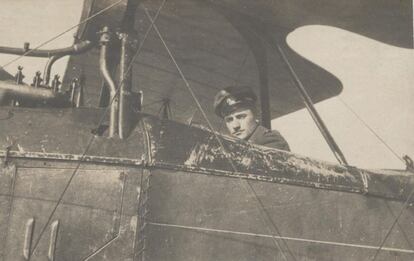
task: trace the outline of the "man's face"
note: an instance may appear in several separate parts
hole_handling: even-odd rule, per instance
[[[245,109],[241,108],[226,116],[224,118],[226,125],[231,135],[240,139],[245,139],[249,137],[254,131],[258,124],[256,121],[254,113],[251,109]]]

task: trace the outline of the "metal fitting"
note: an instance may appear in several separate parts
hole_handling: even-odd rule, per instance
[[[44,80],[41,77],[41,72],[39,71],[37,71],[35,77],[34,76],[32,86],[37,87],[39,87],[41,83]]]
[[[21,84],[23,83],[23,78],[25,77],[22,72],[23,68],[23,67],[19,65],[18,68],[18,70],[16,74],[15,75],[16,84],[20,85]]]
[[[57,73],[54,77],[54,79],[52,81],[52,90],[55,92],[59,92],[60,90],[61,81],[60,80],[59,81],[60,77]]]
[[[24,49],[25,52],[29,51],[30,47],[30,43],[29,42],[25,42],[24,45],[23,49]]]
[[[101,45],[105,45],[110,42],[111,38],[111,34],[109,30],[109,27],[105,26],[102,30],[97,33],[101,35],[100,38],[100,40],[99,41]]]
[[[406,170],[409,171],[413,172],[414,174],[414,163],[412,159],[407,155],[405,155],[404,154],[403,159],[405,162],[406,166]]]

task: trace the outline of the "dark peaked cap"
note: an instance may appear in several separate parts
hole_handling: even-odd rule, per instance
[[[231,86],[222,90],[217,93],[214,99],[214,109],[216,114],[220,117],[224,117],[234,111],[240,108],[245,107],[254,107],[257,97],[253,91],[247,86]]]

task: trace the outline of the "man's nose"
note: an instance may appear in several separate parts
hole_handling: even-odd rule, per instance
[[[234,121],[233,124],[233,129],[236,130],[240,129],[240,127],[241,127],[239,122],[238,121]]]

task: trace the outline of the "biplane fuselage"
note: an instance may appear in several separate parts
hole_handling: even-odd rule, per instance
[[[193,119],[196,107],[176,84],[177,80],[186,80],[184,74],[172,73],[166,61],[174,55],[160,54],[161,44],[154,41],[158,35],[152,35],[142,63],[134,63],[134,55],[140,52],[139,44],[146,39],[145,25],[155,29],[158,3],[142,1],[85,0],[74,45],[65,48],[44,50],[33,48],[0,47],[0,53],[49,58],[44,75],[37,74],[31,86],[21,78],[21,67],[15,76],[0,70],[0,255],[0,261],[31,260],[129,260],[368,260],[414,260],[414,227],[412,165],[405,170],[367,170],[345,164],[335,164],[234,139],[198,124],[200,115],[196,115],[193,122],[184,124],[170,119],[169,102],[179,103],[176,111],[181,121],[189,116]],[[208,96],[216,92],[220,82],[243,80],[257,83],[263,123],[269,126],[271,114],[279,116],[304,108],[303,101],[291,94],[296,93],[283,60],[274,58],[275,47],[285,50],[309,88],[309,96],[316,102],[335,96],[342,91],[341,82],[333,75],[309,62],[289,48],[285,40],[288,33],[296,27],[321,21],[352,30],[388,43],[404,46],[412,39],[394,29],[406,30],[407,12],[398,20],[387,23],[390,11],[403,9],[398,4],[370,0],[363,4],[358,1],[338,1],[338,6],[319,1],[325,8],[316,8],[300,1],[201,1],[185,0],[172,3],[165,12],[161,26],[174,28],[182,25],[196,29],[197,37],[191,38],[186,30],[167,35],[174,44],[184,39],[185,45],[177,52],[185,52],[190,45],[195,50],[187,69],[196,76],[188,78],[195,90]],[[71,57],[61,82],[50,74],[52,65],[67,54]],[[243,59],[233,54],[246,50],[248,72],[243,75],[240,65]],[[134,79],[138,78],[143,94],[137,92]],[[206,107],[210,100],[203,96],[200,107]],[[223,38],[230,44],[217,48]],[[279,89],[271,94],[273,80]],[[368,9],[373,13],[372,17],[362,15]],[[344,10],[341,16],[332,11]],[[279,71],[280,75],[272,75],[271,71]],[[153,105],[162,100],[162,107]],[[165,117],[152,116],[158,112]],[[144,3],[150,9],[139,7]]]
[[[96,128],[102,109],[33,109],[2,107],[1,114],[12,111],[0,128],[2,146],[9,148],[2,151],[1,186],[1,253],[4,260],[24,260],[24,255],[39,240],[30,260],[43,260],[48,256],[57,260],[182,260],[264,260],[281,259],[291,253],[299,260],[364,260],[374,254],[379,242],[413,187],[410,174],[396,171],[369,171],[321,162],[287,152],[242,143],[220,136],[229,155],[224,155],[215,137],[210,131],[138,113],[133,131],[127,139],[107,138],[106,132],[96,133]],[[409,206],[381,252],[379,260],[411,260],[413,254],[411,248],[413,211]],[[83,149],[92,137],[93,141],[85,155]],[[273,246],[272,235],[276,237],[281,249]],[[238,172],[233,171],[227,157],[231,158]],[[276,225],[277,230],[267,223],[269,216]],[[67,184],[70,184],[61,200],[59,197]],[[56,211],[48,222],[48,217],[57,203]],[[256,200],[262,201],[266,215]],[[46,223],[45,232],[38,238]]]

